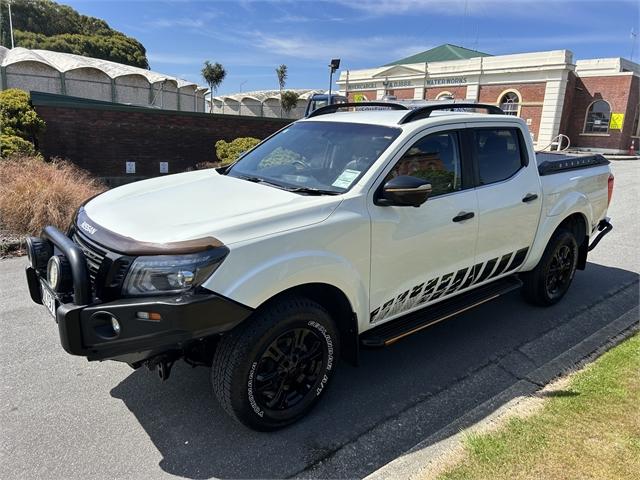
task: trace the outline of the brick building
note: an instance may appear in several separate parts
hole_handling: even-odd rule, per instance
[[[622,58],[611,58],[574,61],[572,51],[561,50],[496,56],[447,44],[376,68],[342,72],[338,84],[342,93],[352,101],[381,99],[386,95],[392,95],[399,99],[421,99],[434,100],[447,98],[464,99],[499,105],[509,114],[516,115],[526,120],[537,148],[543,149],[557,139],[558,134],[568,135],[572,148],[583,150],[595,150],[607,153],[627,153],[633,141],[636,151],[640,146],[639,107],[640,99],[640,65]]]

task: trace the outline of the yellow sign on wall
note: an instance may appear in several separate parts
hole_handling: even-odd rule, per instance
[[[624,113],[612,113],[611,115],[609,127],[612,130],[622,130],[624,121]]]

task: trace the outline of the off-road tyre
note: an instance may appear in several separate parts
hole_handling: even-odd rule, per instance
[[[578,257],[578,245],[573,232],[563,229],[558,229],[552,236],[538,264],[533,270],[520,275],[523,282],[522,294],[527,301],[535,305],[548,306],[555,304],[565,295],[573,279],[576,269]]]
[[[311,410],[326,390],[336,370],[339,357],[339,342],[338,331],[327,310],[317,303],[306,298],[297,296],[286,296],[259,309],[241,325],[222,337],[214,354],[211,373],[214,394],[225,411],[234,419],[252,429],[262,431],[275,430],[296,422]]]

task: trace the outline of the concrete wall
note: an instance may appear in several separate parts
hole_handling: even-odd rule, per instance
[[[112,83],[110,77],[100,70],[91,68],[82,68],[66,72],[65,77],[66,95],[105,101],[112,101]]]

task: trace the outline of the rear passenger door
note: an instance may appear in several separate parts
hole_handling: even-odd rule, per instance
[[[479,219],[479,227],[476,248],[476,268],[483,268],[478,273],[479,277],[476,283],[481,283],[514,271],[523,264],[529,249],[533,242],[539,222],[542,201],[540,180],[534,158],[528,158],[534,152],[529,152],[521,129],[511,126],[475,126],[469,123],[468,137],[474,160]]]

